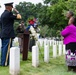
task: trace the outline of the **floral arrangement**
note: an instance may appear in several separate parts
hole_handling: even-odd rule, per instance
[[[31,32],[31,36],[34,37],[35,40],[38,40],[37,34],[34,28],[32,27],[34,26],[30,26],[29,32],[30,31]]]

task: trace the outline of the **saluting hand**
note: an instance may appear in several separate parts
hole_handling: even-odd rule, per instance
[[[19,13],[19,11],[15,8],[12,9],[17,13]]]

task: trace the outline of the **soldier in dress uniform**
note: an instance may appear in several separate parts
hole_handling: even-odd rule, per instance
[[[13,24],[14,24],[14,20],[19,19],[21,19],[21,15],[19,13],[15,8],[13,10],[17,13],[13,15],[12,10],[13,6],[13,2],[4,4],[5,5],[5,9],[1,16],[1,25],[2,23],[1,27],[2,25],[1,30],[1,38],[2,42],[1,55],[1,66],[8,66],[9,65],[9,61],[8,63],[9,60],[9,57],[10,47],[12,47],[12,40],[15,36]]]

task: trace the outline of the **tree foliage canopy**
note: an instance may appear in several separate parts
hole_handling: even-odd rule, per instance
[[[44,34],[48,35],[48,31],[49,31],[49,35],[53,33],[55,33],[56,36],[60,30],[61,30],[67,25],[67,21],[65,15],[66,15],[66,11],[70,10],[74,12],[76,16],[76,0],[44,0],[44,3],[46,4],[42,5],[41,3],[36,4],[36,5],[29,2],[21,2],[17,5],[16,6],[16,7],[19,11],[22,16],[22,20],[26,23],[26,22],[30,16],[32,16],[39,19],[40,25],[41,27],[42,25],[42,28],[46,30],[47,29],[48,29],[47,33]],[[51,5],[48,5],[49,4]],[[41,33],[42,35],[42,32]],[[57,31],[57,34],[56,33]]]

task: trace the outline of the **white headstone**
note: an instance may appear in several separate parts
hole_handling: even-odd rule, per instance
[[[50,46],[52,46],[52,40],[50,40]]]
[[[44,62],[48,63],[49,61],[49,48],[47,44],[44,48]]]
[[[57,45],[53,45],[53,57],[56,58],[57,56]]]
[[[47,45],[50,46],[50,42],[51,41],[47,40]]]
[[[41,48],[43,45],[43,39],[39,39],[38,41],[39,41]]]
[[[59,44],[62,44],[62,41],[59,41]]]
[[[52,39],[53,45],[55,45],[55,41],[53,40]]]
[[[10,58],[9,71],[11,75],[18,75],[20,72],[20,49],[17,47],[12,47],[10,50]]]
[[[63,46],[63,54],[65,54],[66,53],[65,46],[64,44]]]
[[[62,54],[62,46],[63,45],[59,44],[59,56],[63,55]]]
[[[57,45],[57,41],[55,39],[54,43],[55,41],[55,45]]]
[[[47,44],[47,39],[44,39],[44,48]]]
[[[59,43],[59,41],[57,41],[57,46]]]
[[[33,46],[32,49],[32,66],[34,67],[38,67],[39,65],[39,53],[38,46]]]
[[[56,45],[56,41],[54,39],[53,41],[53,45]]]

